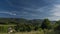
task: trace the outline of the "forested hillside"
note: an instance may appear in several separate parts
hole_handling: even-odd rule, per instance
[[[34,19],[30,20],[22,18],[0,18],[0,24],[11,24],[22,23],[40,23],[41,24],[43,20],[44,19]],[[55,21],[51,21],[51,23],[55,23]]]
[[[43,21],[39,20],[29,20],[22,18],[0,18],[0,24],[11,24],[22,23],[41,23]]]

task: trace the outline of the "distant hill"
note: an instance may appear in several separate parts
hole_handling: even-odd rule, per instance
[[[29,20],[22,18],[0,18],[0,22],[1,24],[6,23],[40,23],[41,24],[43,20],[44,19],[37,19]],[[53,24],[57,21],[51,21],[52,25]]]

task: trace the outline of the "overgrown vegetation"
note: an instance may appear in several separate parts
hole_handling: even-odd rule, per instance
[[[5,25],[12,25],[13,28],[16,30],[16,32],[31,32],[31,31],[40,31],[40,32],[43,31],[44,33],[47,33],[50,34],[51,33],[57,34],[58,33],[59,34],[60,31],[60,20],[59,21],[54,21],[54,23],[52,24],[52,21],[49,20],[49,19],[33,19],[33,20],[28,20],[23,18],[0,18],[0,32],[7,32],[7,30],[9,26],[5,26]],[[4,25],[4,26],[1,26],[1,25]],[[14,26],[13,26],[14,25]]]

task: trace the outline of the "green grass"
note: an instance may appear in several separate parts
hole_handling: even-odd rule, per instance
[[[38,31],[32,31],[30,32],[17,32],[14,34],[43,34]],[[9,34],[7,33],[0,33],[1,34]]]
[[[17,26],[12,24],[8,25],[1,25],[0,23],[0,26]]]
[[[17,32],[14,34],[44,34],[44,33],[43,31],[33,31],[29,32]],[[45,33],[45,34],[55,34],[51,32],[52,33],[47,32],[49,33]],[[0,33],[1,34],[9,34],[7,33]]]
[[[3,32],[7,32],[8,31],[8,27],[12,26],[13,27],[17,25],[1,25],[0,23],[0,33]]]

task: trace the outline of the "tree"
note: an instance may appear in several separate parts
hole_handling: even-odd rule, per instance
[[[49,20],[50,19],[44,19],[44,21],[42,23],[41,28],[44,29],[50,29],[51,28],[51,24]]]
[[[57,23],[56,24],[60,25],[60,20],[55,22]]]
[[[57,34],[60,34],[60,25],[59,25],[54,28],[54,32]]]
[[[60,20],[58,21],[54,24],[54,30],[60,30]]]

